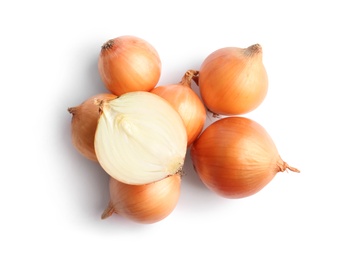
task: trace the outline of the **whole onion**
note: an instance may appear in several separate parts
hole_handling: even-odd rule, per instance
[[[205,129],[191,147],[191,157],[195,170],[206,187],[218,194],[227,198],[243,198],[255,194],[267,185],[275,176],[278,172],[282,172],[288,169],[295,172],[299,172],[299,170],[290,166],[282,160],[272,139],[265,129],[258,123],[250,119],[243,117],[224,117],[213,123]]]

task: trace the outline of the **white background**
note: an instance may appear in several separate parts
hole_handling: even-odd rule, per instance
[[[343,161],[344,63],[343,10],[341,1],[193,1],[91,1],[33,1],[2,1],[0,8],[1,39],[0,44],[1,125],[0,234],[1,242],[0,259],[103,259],[261,259],[344,259]],[[68,107],[77,105],[93,94],[105,91],[97,70],[97,63],[100,47],[106,40],[125,34],[135,35],[145,39],[157,49],[162,61],[162,73],[159,84],[177,83],[187,69],[198,69],[204,58],[214,50],[228,46],[245,47],[258,42],[263,46],[263,60],[269,76],[269,92],[262,105],[254,111],[245,115],[261,124],[272,136],[282,158],[291,165],[300,169],[301,173],[286,172],[277,174],[271,183],[256,195],[240,200],[223,199],[207,190],[193,171],[190,159],[186,161],[180,200],[175,210],[163,221],[150,225],[136,224],[117,215],[102,221],[100,216],[108,201],[108,177],[98,165],[82,157],[71,144],[70,131],[71,116],[67,111]]]

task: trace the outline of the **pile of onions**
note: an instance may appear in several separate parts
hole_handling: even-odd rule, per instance
[[[147,41],[138,37],[129,35],[121,36],[109,40],[102,45],[98,63],[98,69],[102,80],[109,91],[118,96],[130,91],[149,91],[154,88],[160,79],[161,71],[161,61],[158,53],[154,47]]]
[[[163,220],[174,210],[179,200],[186,154],[189,148],[194,170],[208,189],[225,198],[242,198],[253,195],[265,187],[277,173],[287,170],[300,172],[282,160],[272,139],[264,128],[256,122],[248,118],[237,116],[251,111],[258,107],[264,100],[268,89],[268,77],[262,61],[262,48],[258,43],[246,48],[228,47],[216,50],[203,61],[199,70],[188,70],[178,83],[157,86],[161,73],[161,60],[155,48],[145,40],[134,36],[124,35],[104,42],[99,55],[98,70],[101,78],[108,92],[92,96],[77,106],[68,108],[69,113],[72,114],[71,127],[72,142],[77,151],[89,160],[97,162],[109,177],[109,201],[101,217],[105,219],[115,214],[125,217],[135,222],[149,224]],[[206,118],[206,109],[215,114],[224,115],[205,128]],[[200,97],[193,90],[191,85],[193,79],[199,87]]]
[[[130,185],[120,182],[113,178],[110,178],[109,185],[110,197],[110,201],[107,207],[102,214],[102,220],[114,214],[117,214],[139,223],[150,224],[160,221],[170,215],[175,208],[178,202],[180,196],[181,178],[181,174],[174,174],[163,179],[149,184],[139,185]]]
[[[198,76],[198,72],[194,70],[188,70],[184,75],[182,79],[179,83],[155,87],[151,92],[160,96],[167,100],[176,110],[182,118],[186,128],[188,140],[187,144],[188,148],[200,134],[204,126],[206,118],[206,111],[203,103],[198,96],[191,87],[191,82],[194,77]]]
[[[299,172],[299,170],[290,166],[282,160],[272,139],[265,129],[258,123],[250,119],[243,117],[225,117],[216,121],[206,128],[205,130],[193,144],[191,150],[191,157],[195,170],[206,187],[218,194],[227,198],[243,198],[255,194],[268,184],[278,172],[282,172],[288,169],[295,172]]]
[[[72,114],[71,129],[72,142],[77,151],[81,154],[88,159],[93,161],[97,161],[94,145],[94,139],[99,117],[99,106],[94,102],[97,100],[108,100],[116,98],[116,96],[112,94],[108,93],[100,93],[89,98],[77,106],[68,108],[68,112]]]
[[[215,51],[206,58],[201,65],[199,72],[198,84],[200,89],[200,93],[206,107],[215,114],[228,115],[238,115],[250,112],[258,107],[264,101],[268,88],[268,76],[262,61],[262,48],[259,44],[255,44],[247,48],[229,47],[222,48]]]

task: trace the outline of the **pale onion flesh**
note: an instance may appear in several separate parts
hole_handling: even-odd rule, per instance
[[[181,172],[183,167],[187,148],[187,136],[184,124],[180,116],[168,102],[162,98],[152,93],[143,91],[137,91],[124,94],[113,100],[101,102],[100,105],[101,114],[99,119],[95,136],[95,149],[98,161],[105,171],[112,177],[126,184],[145,184],[159,180],[171,175]]]

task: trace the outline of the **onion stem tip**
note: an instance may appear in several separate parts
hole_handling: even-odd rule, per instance
[[[111,203],[110,201],[107,207],[103,212],[101,216],[101,219],[105,219],[116,213],[115,209],[114,208]]]
[[[70,107],[66,110],[71,114],[74,115],[76,110],[76,107]]]
[[[287,164],[286,163],[286,167],[287,171],[288,169],[292,171],[293,172],[301,173],[300,172],[300,170],[294,167],[292,167]]]

